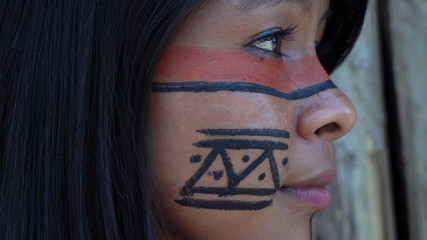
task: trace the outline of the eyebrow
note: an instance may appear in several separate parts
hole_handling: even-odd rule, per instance
[[[239,9],[244,11],[251,10],[255,8],[261,7],[266,5],[270,5],[274,6],[284,1],[287,2],[299,2],[305,6],[308,7],[312,5],[313,4],[313,0],[245,0],[247,1],[242,1],[238,6]]]

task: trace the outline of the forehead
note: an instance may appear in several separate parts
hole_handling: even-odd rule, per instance
[[[329,0],[214,0],[210,1],[207,1],[205,7],[201,16],[209,16],[209,14],[205,12],[215,13],[217,21],[221,19],[221,15],[237,17],[242,16],[248,20],[247,17],[256,16],[257,20],[259,20],[261,14],[270,14],[276,18],[280,16],[287,15],[301,16],[302,15],[311,15],[315,12],[320,9],[326,10],[329,6]]]
[[[292,25],[298,25],[299,31],[311,29],[310,31],[314,32],[318,26],[320,17],[325,13],[329,5],[329,0],[212,0],[207,2],[203,7],[194,12],[194,15],[186,22],[185,27],[174,40],[174,44],[182,46],[196,44],[200,46],[231,47],[241,46],[251,39],[254,35],[271,28],[280,27],[284,29]],[[310,36],[305,39],[312,38]]]

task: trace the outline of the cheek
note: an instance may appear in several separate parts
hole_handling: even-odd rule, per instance
[[[223,211],[190,207],[180,205],[175,201],[183,199],[182,189],[200,169],[207,156],[211,153],[212,149],[199,147],[194,144],[213,137],[202,133],[201,129],[274,129],[288,131],[293,134],[293,117],[296,111],[295,107],[291,102],[262,94],[246,93],[152,93],[152,120],[153,126],[150,135],[154,155],[155,167],[163,209],[168,222],[187,236],[197,236],[201,239],[225,239],[232,235],[220,237],[216,235],[221,233],[234,234],[235,239],[261,239],[267,236],[265,231],[261,233],[253,232],[249,235],[248,227],[252,229],[267,229],[263,224],[273,225],[281,223],[277,228],[283,228],[282,224],[291,220],[290,215],[284,209],[279,210],[284,214],[273,214],[278,211],[276,204],[256,211]],[[244,180],[239,183],[239,188],[256,189],[274,189],[274,178],[271,172],[269,162],[265,161],[252,171]],[[194,186],[203,186],[211,188],[221,188],[227,185],[227,171],[219,156],[200,177]],[[249,149],[241,150],[235,149],[227,151],[236,173],[241,172],[252,162],[262,154],[263,150],[257,149]],[[218,194],[196,194],[191,197],[207,200],[247,201],[251,202],[272,201],[273,195],[260,196],[240,195],[218,197]],[[278,166],[287,155],[288,150],[279,150],[274,153]],[[262,138],[252,137],[252,139],[262,140]],[[281,142],[289,142],[288,138]],[[230,136],[229,138],[243,138]]]
[[[195,155],[206,156],[210,150],[193,145],[198,142],[209,138],[197,130],[208,129],[276,129],[288,131],[293,131],[294,127],[293,119],[295,114],[295,106],[287,101],[261,94],[245,93],[223,93],[152,93],[152,120],[151,141],[159,174],[158,178],[164,186],[172,189],[176,198],[179,197],[179,191],[185,183],[197,170],[200,164],[192,164],[190,158]],[[241,159],[245,154],[235,150],[235,157]],[[247,154],[258,154],[258,150],[250,150]],[[211,178],[202,179],[202,181],[213,180],[215,176]],[[238,168],[241,162],[233,164]],[[216,184],[220,182],[214,180],[210,183]]]

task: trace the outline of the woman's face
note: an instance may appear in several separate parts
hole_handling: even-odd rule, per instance
[[[329,0],[235,0],[231,1],[212,1],[191,17],[176,39],[161,57],[156,72],[152,97],[152,124],[150,139],[152,145],[160,199],[167,225],[162,235],[177,239],[310,239],[311,222],[315,213],[329,206],[331,197],[325,187],[335,179],[336,169],[332,144],[352,128],[357,117],[352,103],[332,82],[318,60],[315,50],[315,43],[321,39],[328,13]]]

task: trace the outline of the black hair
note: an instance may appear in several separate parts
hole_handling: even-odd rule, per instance
[[[153,178],[150,164],[147,131],[151,84],[157,59],[163,50],[172,31],[201,1],[193,0],[122,0],[100,1],[90,0],[38,1],[9,0],[0,2],[0,239],[153,239],[158,228],[153,211]]]
[[[156,216],[156,183],[152,172],[148,134],[151,83],[157,61],[176,27],[204,1],[192,0],[65,0],[61,1],[47,0],[28,1],[24,0],[2,0],[0,4],[0,239],[155,239],[160,224]],[[321,60],[327,70],[331,71],[347,54],[359,32],[362,23],[366,0],[359,0],[360,5],[351,4],[352,0],[339,0],[332,3],[336,13],[343,9],[353,14],[341,14],[333,15],[319,49],[329,49]]]
[[[330,75],[342,62],[350,52],[361,30],[367,6],[368,0],[330,0],[330,15],[325,30],[324,34],[320,43],[317,47],[317,53],[320,61],[325,69]]]

